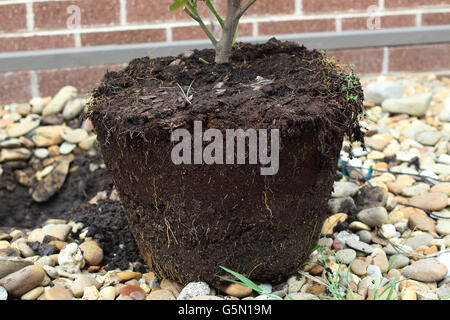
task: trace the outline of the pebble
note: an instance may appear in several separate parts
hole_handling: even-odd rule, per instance
[[[335,182],[333,187],[333,191],[331,195],[334,198],[339,198],[351,196],[355,195],[359,189],[359,187],[357,184],[350,182],[340,181],[342,182]]]
[[[411,260],[407,257],[401,254],[396,254],[392,256],[391,256],[389,260],[389,263],[391,263],[391,269],[401,269],[408,265],[410,261]]]
[[[450,235],[450,220],[446,219],[438,219],[436,226],[436,231],[441,235],[446,236]]]
[[[159,290],[154,290],[147,296],[146,300],[176,300],[175,296],[172,293],[172,292],[166,289],[161,289]]]
[[[241,285],[232,283],[222,288],[221,292],[222,291],[228,295],[238,298],[243,298],[248,296],[252,293],[252,289]]]
[[[346,197],[344,198],[340,198],[330,199],[328,202],[328,207],[330,212],[334,214],[343,213],[349,213],[354,210],[356,210],[356,206],[352,197]]]
[[[1,257],[0,255],[0,279],[10,274],[20,270],[28,266],[33,265],[33,262],[32,262],[28,260],[17,257]]]
[[[79,99],[74,99],[66,103],[63,110],[62,114],[65,120],[70,120],[76,118],[83,110],[85,103],[85,99],[83,99],[77,98]]]
[[[117,296],[115,288],[111,286],[107,286],[100,290],[99,295],[100,293],[100,298],[107,300],[114,300],[116,297]]]
[[[450,284],[446,284],[438,288],[436,292],[439,298],[442,299],[449,300],[450,294]]]
[[[433,186],[430,190],[430,192],[440,192],[444,193],[448,195],[450,194],[450,183],[448,182],[444,182],[446,183],[440,183]]]
[[[410,229],[415,229],[425,231],[434,231],[436,227],[436,222],[432,219],[427,216],[420,214],[414,213],[410,215],[408,222]]]
[[[67,127],[64,127],[60,134],[63,139],[67,142],[73,144],[77,144],[84,140],[88,138],[88,134],[87,131],[81,128],[76,129],[72,129]]]
[[[357,216],[358,220],[372,227],[380,226],[386,223],[388,219],[388,215],[386,209],[383,207],[377,207],[373,208],[365,209],[359,212]]]
[[[93,136],[91,136],[83,140],[78,144],[79,148],[85,150],[85,151],[89,151],[93,147],[97,140],[97,136],[95,135]]]
[[[97,288],[98,289],[102,286],[100,285],[102,284],[95,280],[96,279],[89,275],[81,275],[72,283],[71,290],[74,296],[77,297],[82,297],[84,293],[84,289],[87,287],[93,286]]]
[[[420,93],[415,95],[403,98],[393,98],[383,101],[382,106],[383,111],[384,111],[396,114],[407,114],[413,116],[424,116],[430,105],[432,98],[432,93]]]
[[[389,266],[389,262],[385,253],[382,249],[375,249],[373,253],[372,253],[370,257],[372,258],[372,264],[376,266],[380,269],[381,273],[386,273]]]
[[[349,229],[353,231],[363,231],[361,230],[369,231],[372,229],[367,225],[359,221],[354,221],[349,225]]]
[[[29,101],[31,106],[31,112],[35,114],[41,114],[45,106],[50,100],[52,98],[48,98],[36,97],[34,98],[33,98]]]
[[[349,239],[351,240],[346,241],[346,245],[351,248],[356,250],[367,254],[371,254],[373,252],[373,248],[369,245],[361,241],[357,240]]]
[[[42,159],[43,159],[47,158],[50,154],[50,152],[45,148],[37,148],[36,150],[35,148],[34,154],[37,158]]]
[[[66,143],[68,142],[63,142],[60,146],[59,153],[63,155],[69,154],[70,153],[75,149],[76,145],[77,144]]]
[[[359,231],[357,233],[358,237],[359,235],[360,241],[365,242],[365,243],[370,244],[372,240],[372,235],[369,231],[363,230]]]
[[[82,295],[82,300],[97,300],[100,298],[100,294],[96,286],[92,285],[94,286],[88,286],[84,288],[83,297]]]
[[[442,135],[441,133],[435,130],[433,131],[427,131],[419,132],[415,137],[416,141],[424,145],[429,146],[433,146],[441,139]]]
[[[345,249],[338,251],[336,254],[336,258],[342,263],[348,265],[352,263],[352,262],[356,257],[356,251],[351,249]]]
[[[421,246],[428,246],[430,245],[432,240],[433,240],[433,236],[427,233],[422,233],[422,234],[415,236],[412,237],[406,240],[404,244],[407,246],[411,247],[412,249],[416,249]]]
[[[428,184],[424,183],[418,183],[414,185],[406,187],[402,189],[401,194],[407,197],[414,197],[419,196],[425,194],[429,191],[430,187]]]
[[[381,271],[379,267],[372,264],[368,264],[366,274],[370,277],[376,281],[381,281],[382,277],[382,275]]]
[[[364,87],[364,93],[365,101],[373,103],[379,106],[384,101],[388,99],[398,98],[402,98],[404,94],[404,90],[402,84],[397,81],[385,81],[381,82],[377,82],[370,85]]]
[[[359,276],[363,276],[366,274],[367,270],[367,264],[364,260],[360,259],[354,259],[350,267],[351,271],[355,274]]]
[[[52,171],[51,173],[47,175],[44,179],[39,182],[32,193],[32,197],[35,202],[44,202],[57,193],[64,183],[64,182],[69,171],[71,160],[63,159]]]
[[[63,269],[65,271],[69,273],[78,273],[84,267],[85,263],[82,252],[81,251],[76,243],[70,243],[63,248],[60,252],[58,256],[58,263]]]
[[[438,114],[438,119],[441,121],[446,122],[450,122],[450,97],[448,97],[443,101],[443,105]]]
[[[209,295],[210,291],[210,288],[208,284],[204,282],[190,282],[184,287],[177,298],[177,300],[189,300],[192,298],[199,296]]]
[[[390,239],[396,236],[396,229],[394,225],[390,224],[383,224],[381,227],[381,232],[385,238]]]
[[[0,279],[0,286],[4,287],[8,292],[11,296],[18,297],[40,285],[44,279],[45,275],[45,271],[40,266],[32,265],[23,268],[4,277]]]
[[[440,254],[437,258],[438,261],[444,265],[445,265],[448,271],[446,277],[449,278],[450,276],[450,252],[445,252],[447,253]]]
[[[299,279],[297,276],[292,276],[288,279],[287,283],[288,289],[287,288],[287,293],[290,294],[295,293],[300,291],[302,287],[305,283],[307,278],[303,277]]]
[[[61,133],[65,126],[57,125],[55,126],[43,126],[36,129],[32,137],[32,141],[34,142],[37,147],[48,147],[54,145],[58,145],[63,142],[63,138],[61,137]]]
[[[441,192],[429,192],[419,195],[415,196],[408,202],[412,205],[431,211],[438,211],[443,209],[447,206],[448,202],[448,196]]]
[[[40,286],[33,289],[21,296],[21,300],[36,300],[45,292],[44,287]]]
[[[347,219],[348,215],[344,213],[339,213],[331,216],[326,219],[322,226],[321,233],[321,234],[325,235],[326,234],[333,234],[334,230],[334,229],[339,222],[343,222]]]
[[[122,282],[134,279],[140,279],[142,278],[142,274],[139,272],[123,271],[125,272],[119,272],[117,275],[119,278],[121,282]]]
[[[8,293],[6,289],[4,287],[0,286],[0,301],[6,301],[8,297]]]
[[[414,262],[408,266],[403,269],[403,276],[416,280],[423,282],[429,283],[438,281],[442,280],[446,277],[448,270],[446,266],[437,259],[431,258],[433,259],[424,259]]]
[[[90,241],[86,241],[78,247],[82,250],[83,256],[87,263],[91,266],[95,266],[100,265],[103,259],[103,251],[95,241],[91,240]]]
[[[27,134],[39,126],[41,121],[39,116],[34,115],[30,115],[23,119],[22,119],[17,123],[15,123],[8,127],[7,132],[7,133],[10,138],[17,138],[21,136],[23,136]]]
[[[45,291],[45,296],[46,300],[72,300],[73,296],[71,292],[67,289],[62,286],[57,285]]]
[[[27,160],[30,158],[32,154],[28,149],[24,148],[20,148],[6,149],[7,148],[0,150],[0,162],[12,161],[19,160]]]
[[[62,88],[61,88],[57,94],[54,97],[45,107],[42,112],[42,116],[46,116],[58,113],[62,111],[66,103],[71,99],[75,98],[77,94],[77,89],[74,87],[70,86],[66,86]]]

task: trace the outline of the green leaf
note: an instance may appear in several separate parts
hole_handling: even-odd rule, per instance
[[[174,0],[173,4],[169,6],[169,10],[172,11],[180,8],[181,7],[185,5],[185,0]]]

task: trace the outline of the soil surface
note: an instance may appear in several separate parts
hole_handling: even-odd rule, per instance
[[[33,201],[28,188],[17,183],[12,169],[6,165],[0,180],[0,226],[6,227],[27,228],[33,228],[50,218],[58,218],[63,216],[65,211],[78,207],[82,203],[88,201],[100,191],[104,190],[108,191],[112,190],[112,183],[106,169],[99,168],[92,172],[89,169],[90,164],[99,164],[103,163],[100,155],[91,158],[84,154],[76,155],[74,161],[71,166],[72,170],[61,189],[50,199],[43,203],[38,203]]]
[[[319,51],[311,51],[294,43],[272,40],[262,45],[237,44],[229,65],[203,64],[198,58],[213,62],[214,50],[204,50],[178,56],[154,59],[144,58],[133,60],[124,71],[108,73],[100,87],[94,90],[88,113],[97,133],[102,154],[121,199],[132,231],[148,266],[160,276],[186,283],[202,280],[217,284],[219,266],[224,266],[257,280],[277,282],[296,272],[308,256],[319,235],[318,229],[327,215],[327,201],[330,196],[344,133],[352,140],[362,140],[362,135],[358,122],[362,107],[362,99],[349,99],[348,93],[361,97],[363,93],[358,80],[353,78],[355,85],[349,87],[347,70]],[[280,129],[280,168],[275,176],[261,176],[257,165],[174,165],[171,158],[170,132],[177,127],[192,129],[195,121],[201,121],[205,129]],[[190,83],[189,102],[184,98],[178,84],[186,91]],[[342,91],[346,85],[349,92]]]

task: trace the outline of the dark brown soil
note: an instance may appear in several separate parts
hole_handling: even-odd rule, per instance
[[[59,192],[46,202],[42,203],[36,203],[32,199],[28,188],[17,183],[12,169],[6,165],[3,167],[4,171],[0,180],[0,226],[6,227],[27,228],[33,228],[37,227],[48,218],[58,218],[62,216],[66,210],[77,208],[80,204],[89,200],[99,192],[104,190],[108,191],[112,190],[112,183],[110,178],[106,169],[99,168],[92,173],[89,169],[89,164],[93,163],[98,164],[103,162],[100,156],[92,158],[85,155],[76,155],[74,162],[71,164],[71,168],[79,168],[69,174]]]
[[[104,256],[102,263],[106,270],[112,270],[117,268],[123,270],[128,269],[129,263],[133,263],[135,271],[148,272],[144,266],[144,262],[140,257],[139,251],[135,241],[130,231],[122,208],[120,202],[100,200],[97,204],[83,204],[78,208],[71,210],[65,214],[65,219],[77,222],[82,222],[88,229],[87,236],[96,240],[103,250]]]
[[[190,58],[178,57],[180,64],[169,66],[175,57],[153,59],[145,58],[133,60],[124,71],[108,73],[100,87],[95,90],[88,113],[97,132],[102,154],[120,196],[131,229],[144,259],[157,274],[183,283],[201,280],[217,284],[222,265],[259,281],[280,282],[297,271],[318,239],[320,227],[327,215],[327,202],[330,196],[344,133],[352,140],[362,140],[362,134],[357,121],[362,107],[361,99],[350,101],[341,88],[347,84],[346,71],[322,53],[273,39],[262,45],[238,44],[233,52],[231,65],[203,64],[198,58],[213,62],[213,50],[196,51]],[[280,129],[280,168],[275,176],[260,176],[259,165],[174,165],[171,160],[170,132],[181,126],[191,132],[195,120],[203,122],[203,128],[230,129]],[[183,100],[178,84],[187,87],[194,79],[192,105]],[[274,81],[256,90],[252,86],[258,76]],[[351,93],[363,97],[359,83]],[[219,86],[226,91],[218,93],[214,86]]]

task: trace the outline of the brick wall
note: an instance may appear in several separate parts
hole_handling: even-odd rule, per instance
[[[0,53],[5,52],[118,44],[150,42],[170,42],[182,40],[206,38],[195,21],[191,20],[183,11],[169,12],[168,7],[172,0],[0,0]],[[255,36],[293,33],[356,30],[368,29],[368,25],[374,25],[379,17],[380,27],[385,29],[389,28],[440,25],[450,24],[450,0],[257,0],[240,22],[239,36]],[[354,63],[359,73],[375,73],[395,71],[437,71],[450,69],[450,44],[408,47],[374,48],[335,51],[329,52],[347,63]],[[50,70],[42,70],[5,74],[0,74],[0,101],[27,99],[32,96],[41,95],[52,95],[61,86],[69,83],[78,86],[83,90],[87,91],[99,81],[106,69],[116,69],[122,66],[97,66],[96,67]],[[80,9],[80,28],[76,30],[68,28],[68,22],[73,23],[73,12],[67,12],[72,5]],[[216,0],[216,6],[223,15],[226,11],[225,0]],[[206,7],[201,7],[200,12],[206,21],[210,22],[210,14]]]

